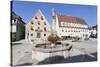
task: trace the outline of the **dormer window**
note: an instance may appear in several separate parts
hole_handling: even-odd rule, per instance
[[[40,25],[40,21],[38,21],[38,25]]]
[[[41,20],[43,20],[43,17],[41,15]]]
[[[33,27],[31,27],[31,30],[34,31]]]
[[[16,23],[16,19],[13,19],[12,21],[12,25],[15,25]]]
[[[15,23],[17,19],[14,19],[14,21]]]
[[[44,25],[46,25],[46,22],[44,22]]]
[[[36,19],[38,19],[36,15],[35,18]]]

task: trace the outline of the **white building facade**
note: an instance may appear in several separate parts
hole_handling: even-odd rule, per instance
[[[25,32],[26,36],[25,37],[28,42],[35,43],[47,41],[47,38],[50,34],[50,30],[51,32],[50,27],[50,26],[47,20],[41,11],[42,10],[38,10],[32,18],[26,25],[26,34]]]
[[[55,28],[56,34],[60,37],[65,37],[69,36],[74,37],[78,37],[83,38],[91,36],[90,35],[88,27],[88,25],[83,19],[71,16],[60,15],[56,14],[54,10],[53,9],[52,14],[53,20],[52,18],[53,26],[52,24],[53,28],[54,30]]]

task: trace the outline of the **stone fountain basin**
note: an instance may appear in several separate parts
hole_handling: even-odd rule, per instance
[[[72,46],[70,45],[66,46],[61,46],[63,47],[59,46],[61,47],[49,48],[41,48],[37,47],[32,49],[32,60],[34,60],[34,59],[38,61],[39,62],[40,62],[46,59],[47,58],[55,56],[64,56],[64,58],[68,57],[68,53],[67,53]]]

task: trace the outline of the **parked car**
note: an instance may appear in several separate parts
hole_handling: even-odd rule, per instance
[[[72,42],[76,42],[80,40],[82,38],[76,37],[74,37],[72,41]]]
[[[97,38],[97,34],[92,34],[91,33],[90,38]]]

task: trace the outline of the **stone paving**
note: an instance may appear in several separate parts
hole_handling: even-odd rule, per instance
[[[25,63],[29,63],[31,59],[31,52],[32,50],[31,49],[33,45],[32,45],[28,43],[24,40],[20,40],[22,41],[15,42],[13,43],[12,48],[12,53],[13,57],[12,55],[13,63],[13,65],[18,65],[22,63],[22,64]],[[28,60],[29,60],[29,61],[28,62]]]
[[[32,53],[31,55],[33,45],[31,44],[30,44],[24,40],[19,41],[15,42],[14,42],[12,46],[12,52],[13,58],[12,56],[13,62],[12,64],[15,65],[32,65],[33,64],[34,65],[35,64],[37,60],[34,59],[34,61],[32,61]],[[97,39],[91,39],[89,40],[82,40],[78,42],[72,42],[71,40],[61,41],[64,43],[70,43],[73,47],[73,49],[70,53],[70,57],[77,56],[78,55],[82,55],[81,58],[83,55],[84,54],[85,55],[86,53],[89,57],[93,57],[95,56],[90,53],[97,53]],[[61,62],[59,63],[65,62],[65,63],[69,61],[63,60],[58,62]],[[72,62],[71,60],[70,62]]]

